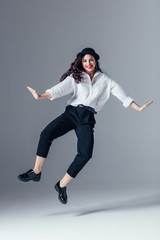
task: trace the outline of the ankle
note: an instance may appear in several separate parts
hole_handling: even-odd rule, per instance
[[[62,180],[61,179],[59,184],[61,188],[66,187],[66,186]]]
[[[41,171],[38,169],[34,168],[33,170],[35,174],[39,174]]]

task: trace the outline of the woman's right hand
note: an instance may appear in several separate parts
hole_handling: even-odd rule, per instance
[[[37,100],[41,97],[40,96],[37,92],[37,91],[28,86],[27,87],[27,88],[31,93],[36,100]]]

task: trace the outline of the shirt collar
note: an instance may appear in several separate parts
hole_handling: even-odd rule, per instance
[[[88,76],[90,75],[88,74],[84,71],[80,74],[83,74],[81,75],[85,77]],[[94,74],[94,77],[93,78],[100,73],[102,72],[98,71]]]

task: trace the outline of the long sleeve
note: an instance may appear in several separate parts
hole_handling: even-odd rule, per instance
[[[49,99],[51,100],[55,100],[53,99],[58,98],[66,95],[72,92],[73,90],[72,78],[69,76],[61,82],[51,88],[45,91],[48,92],[51,94],[52,98]]]
[[[131,103],[133,100],[131,97],[127,96],[127,95],[123,89],[121,89],[123,88],[119,86],[118,83],[114,82],[116,81],[111,80],[111,93],[119,99],[119,100],[123,102],[123,106],[126,107],[128,107]]]
[[[67,105],[77,106],[78,104],[82,104],[88,106],[89,106],[95,109],[95,111],[100,111],[104,105],[108,100],[111,93],[115,96],[122,102],[124,107],[128,107],[131,103],[134,100],[130,97],[125,93],[125,92],[115,81],[111,79],[105,74],[98,71],[99,72],[96,72],[91,82],[89,75],[85,72],[82,73],[82,80],[81,82],[77,84],[74,79],[72,75],[71,75],[67,77],[61,82],[46,91],[50,93],[52,97],[49,99],[51,100],[70,94],[70,96],[67,102]]]

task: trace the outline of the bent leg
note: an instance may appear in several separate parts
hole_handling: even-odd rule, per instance
[[[51,146],[53,140],[65,134],[71,130],[73,129],[73,125],[68,117],[66,112],[65,112],[62,114],[54,120],[41,132],[40,139],[39,141],[36,155],[42,157],[42,158],[46,158],[48,154],[50,146]]]
[[[76,176],[81,170],[89,160],[92,156],[94,143],[94,131],[92,127],[88,124],[80,124],[82,125],[78,125],[75,131],[78,138],[77,146],[77,150],[78,152],[74,160],[69,167],[67,171],[67,172],[71,177],[75,178]]]

